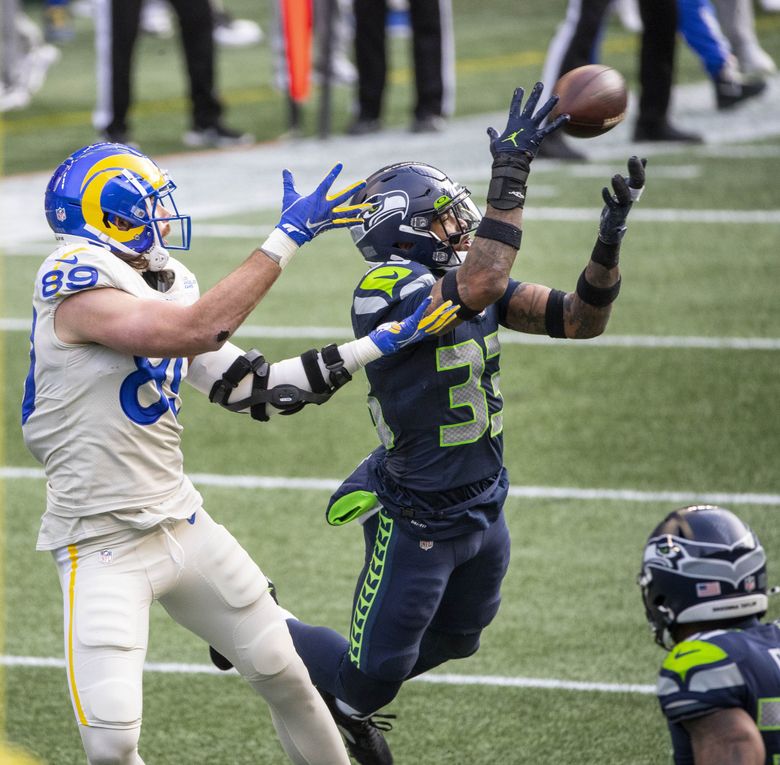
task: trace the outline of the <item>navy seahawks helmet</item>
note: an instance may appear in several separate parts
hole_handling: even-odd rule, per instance
[[[668,515],[651,533],[645,548],[638,581],[648,621],[657,643],[670,650],[675,643],[672,633],[676,625],[742,619],[748,616],[761,616],[767,611],[767,577],[765,552],[754,532],[732,512],[720,507],[709,505],[695,505],[676,510]]]
[[[463,253],[457,250],[470,232],[476,229],[482,217],[480,211],[471,199],[469,190],[454,181],[441,171],[427,164],[411,162],[402,162],[383,167],[368,178],[366,186],[353,197],[352,203],[372,203],[372,207],[362,215],[362,221],[350,228],[352,239],[367,261],[381,262],[396,258],[415,261],[435,271],[445,270],[461,265]],[[449,231],[455,224],[459,230],[444,240],[430,230],[434,221],[446,219]]]
[[[84,239],[107,247],[120,256],[146,256],[151,270],[160,270],[168,260],[168,249],[189,249],[190,233],[190,218],[179,213],[172,195],[176,186],[153,160],[131,147],[114,143],[99,143],[84,147],[66,158],[55,171],[47,186],[45,197],[45,212],[49,225],[59,240]],[[159,228],[163,224],[170,230],[164,243]]]

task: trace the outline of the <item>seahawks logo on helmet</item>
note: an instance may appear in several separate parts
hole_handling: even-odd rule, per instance
[[[378,194],[372,198],[373,207],[364,214],[363,218],[364,224],[367,229],[375,227],[394,215],[400,215],[402,219],[407,213],[409,202],[408,195],[403,191],[395,190],[382,194]]]

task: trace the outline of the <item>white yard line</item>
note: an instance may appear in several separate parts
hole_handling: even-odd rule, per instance
[[[655,692],[654,685],[571,681],[557,679],[479,675],[427,674],[412,679],[411,682],[421,682],[451,685],[468,685],[595,692],[630,693],[649,695]],[[236,670],[224,672],[211,665],[178,663],[163,663],[147,662],[144,668],[146,672],[177,674],[199,674],[237,676]],[[50,668],[65,669],[64,659],[49,657],[37,657],[1,655],[0,665],[8,667]]]
[[[780,506],[780,494],[768,493],[744,493],[673,491],[667,490],[657,491],[621,489],[533,486],[510,486],[509,495],[513,497],[532,499],[566,499],[604,501],[669,503],[686,504],[703,503],[707,504]],[[342,481],[335,478],[301,478],[277,476],[232,475],[192,473],[190,477],[196,485],[240,489],[301,490],[334,491]],[[43,480],[44,474],[40,468],[0,467],[0,479],[13,480]]]
[[[585,341],[555,339],[545,336],[505,331],[501,331],[499,335],[502,345],[535,345],[581,348],[608,347],[688,349],[766,350],[773,351],[780,350],[780,338],[675,336],[631,335],[607,335]],[[234,336],[261,339],[326,339],[330,340],[351,339],[352,334],[346,325],[340,327],[320,326],[281,326],[245,325],[238,329]],[[0,318],[0,331],[30,333],[31,320],[25,318]]]

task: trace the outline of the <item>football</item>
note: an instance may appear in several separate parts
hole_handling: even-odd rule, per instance
[[[592,64],[576,68],[564,74],[557,82],[553,92],[560,97],[549,118],[550,122],[560,114],[569,113],[570,121],[561,128],[571,136],[583,138],[598,136],[612,129],[624,119],[627,105],[627,90],[624,78],[617,70],[604,65]]]

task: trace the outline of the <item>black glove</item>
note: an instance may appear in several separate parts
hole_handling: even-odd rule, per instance
[[[612,245],[620,243],[626,231],[626,220],[633,203],[639,200],[645,184],[645,168],[647,160],[632,156],[628,161],[628,177],[617,174],[612,178],[613,195],[606,186],[602,189],[602,196],[605,202],[605,206],[602,210],[598,237],[601,242]]]
[[[531,158],[535,156],[544,137],[557,129],[570,119],[568,115],[561,115],[553,122],[543,127],[539,127],[560,99],[555,94],[534,114],[534,110],[543,90],[543,83],[537,82],[529,95],[525,108],[520,112],[524,91],[522,87],[515,89],[510,107],[506,128],[500,136],[491,126],[487,130],[491,140],[490,149],[494,158],[503,153],[517,154],[522,152]]]
[[[526,103],[525,108],[520,111],[525,89],[519,87],[514,91],[506,127],[501,136],[491,126],[487,130],[490,140],[490,149],[494,159],[492,167],[492,178],[488,191],[487,200],[494,208],[506,210],[524,206],[526,191],[526,183],[532,160],[545,136],[557,129],[569,119],[568,115],[561,115],[548,125],[540,127],[559,99],[553,95],[534,115],[534,111],[543,89],[543,83],[537,82]]]

